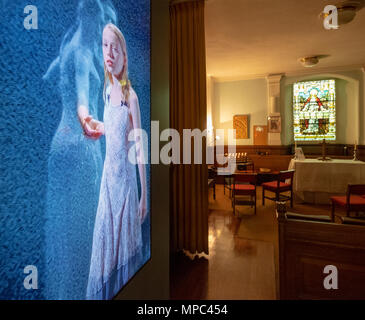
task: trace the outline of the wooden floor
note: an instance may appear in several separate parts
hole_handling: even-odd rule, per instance
[[[216,299],[249,300],[271,300],[278,298],[278,249],[277,226],[274,201],[266,201],[264,208],[261,203],[261,188],[258,189],[257,215],[255,216],[252,207],[238,207],[238,211],[234,217],[228,192],[224,195],[223,186],[217,185],[216,200],[213,200],[211,189],[209,197],[209,255],[199,255],[193,257],[187,253],[180,253],[171,256],[170,267],[170,298],[175,299],[212,300]],[[292,212],[330,215],[330,206],[313,206],[295,203]]]

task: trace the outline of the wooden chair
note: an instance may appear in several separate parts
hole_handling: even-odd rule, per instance
[[[333,223],[335,219],[335,207],[338,206],[346,208],[346,216],[350,218],[350,212],[354,212],[365,211],[365,196],[364,198],[365,190],[365,184],[349,184],[347,190],[347,194],[343,196],[333,196],[330,198],[332,203],[332,209],[331,216]]]
[[[262,183],[262,204],[265,205],[265,198],[274,201],[285,201],[290,200],[291,207],[293,207],[293,179],[295,170],[290,170],[286,171],[280,171],[277,176],[277,180],[269,182]],[[271,197],[265,196],[265,190],[275,193],[275,197]],[[281,193],[290,191],[290,196],[282,195]]]
[[[225,193],[225,189],[228,189],[230,198],[232,198],[232,187],[234,183],[234,177],[233,175],[229,175],[224,178],[224,195]],[[240,162],[236,164],[238,172],[239,171],[250,171],[254,172],[254,163],[252,162]]]
[[[256,199],[257,173],[238,173],[233,176],[232,195],[232,200],[233,212],[235,216],[235,209],[236,205],[247,205],[254,206],[254,213],[256,216]],[[251,200],[243,200],[239,197],[244,196],[250,196]]]

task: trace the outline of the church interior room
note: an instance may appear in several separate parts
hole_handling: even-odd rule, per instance
[[[365,298],[365,48],[363,39],[365,30],[365,1],[291,0],[207,0],[204,7],[206,79],[206,121],[208,150],[214,150],[214,163],[208,165],[208,250],[195,250],[182,246],[183,252],[173,254],[170,263],[171,299],[231,299],[235,300],[316,299],[336,299]],[[329,16],[334,13],[337,8],[337,21]]]

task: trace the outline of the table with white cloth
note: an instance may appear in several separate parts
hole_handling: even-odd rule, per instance
[[[334,159],[327,161],[323,161],[316,159],[312,159],[298,160],[292,159],[289,165],[289,169],[295,169],[293,185],[293,190],[296,197],[307,203],[326,204],[330,204],[330,197],[334,195],[345,195],[346,193],[348,184],[365,184],[365,162],[340,159]]]

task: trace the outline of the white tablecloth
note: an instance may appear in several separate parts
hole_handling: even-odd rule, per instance
[[[339,159],[335,159],[325,162],[315,159],[296,160],[292,159],[289,165],[289,169],[295,169],[293,189],[297,196],[306,202],[319,203],[329,203],[329,197],[338,194],[346,194],[348,184],[365,184],[365,162]]]

